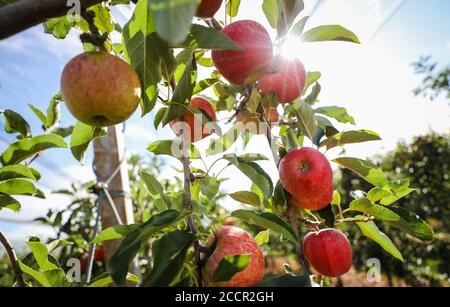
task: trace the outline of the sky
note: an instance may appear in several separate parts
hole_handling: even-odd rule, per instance
[[[358,129],[370,129],[380,134],[384,141],[349,146],[345,155],[364,158],[391,150],[400,139],[409,140],[414,136],[426,133],[430,129],[440,132],[449,132],[449,104],[443,97],[433,102],[413,95],[413,89],[420,83],[421,77],[414,75],[410,64],[423,55],[432,55],[433,59],[444,66],[450,64],[450,18],[450,0],[331,0],[325,1],[305,0],[307,13],[313,12],[307,28],[324,24],[340,24],[354,31],[362,40],[362,45],[343,43],[301,43],[294,41],[286,52],[299,56],[309,71],[321,71],[322,92],[317,106],[342,105],[356,120]],[[12,109],[22,114],[31,124],[34,134],[39,134],[40,124],[26,104],[30,103],[45,111],[51,98],[59,89],[59,78],[65,63],[82,51],[77,32],[72,32],[66,40],[60,41],[44,33],[41,25],[23,32],[0,42],[0,109]],[[44,214],[51,207],[64,208],[68,200],[64,197],[50,194],[50,190],[67,187],[73,179],[82,181],[95,178],[90,167],[92,160],[92,148],[87,153],[85,165],[81,165],[64,149],[48,150],[34,165],[44,176],[38,185],[48,196],[46,200],[24,197],[20,197],[23,207],[19,214],[4,210],[0,211],[0,226],[15,242],[22,242],[27,235],[49,236],[53,233],[51,229],[30,223],[20,224],[5,222],[6,218],[26,221]],[[137,112],[126,124],[125,137],[127,152],[149,156],[145,149],[152,141],[174,137],[169,128],[154,131],[152,115],[141,118]],[[236,19],[253,19],[270,28],[260,8],[262,0],[242,1],[240,12]],[[250,186],[250,182],[235,169],[231,168],[223,173],[224,177],[233,178],[221,187],[229,192],[243,190]],[[255,137],[247,148],[248,152],[270,152],[261,138]],[[123,23],[132,11],[129,6],[122,6],[114,12],[117,20]],[[262,162],[263,167],[275,181],[277,177],[277,171],[272,161]],[[74,119],[63,105],[62,126],[76,123]],[[180,176],[167,167],[162,176],[169,177]],[[1,129],[0,136],[12,142],[13,138]],[[339,150],[332,150],[326,154],[330,158],[337,157]],[[232,207],[237,205],[228,197],[225,206]],[[197,144],[200,149],[206,148],[208,139]],[[178,166],[177,161],[169,158],[167,164]],[[223,8],[217,15],[218,20],[224,18]],[[348,130],[356,128],[346,125],[338,125],[343,129]],[[0,141],[0,152],[7,146]],[[239,143],[230,150],[240,150]]]

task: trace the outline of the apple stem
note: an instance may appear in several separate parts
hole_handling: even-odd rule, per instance
[[[187,144],[183,144],[182,160],[184,176],[184,187],[185,197],[184,201],[185,205],[185,209],[192,213],[192,209],[191,187],[190,189],[191,183],[190,160],[188,155]],[[197,268],[197,285],[202,288],[203,285],[201,267],[200,243],[197,238],[194,243],[194,250],[195,260]],[[197,237],[197,228],[192,214],[187,217],[187,223],[189,228],[193,235]]]
[[[22,271],[19,266],[19,261],[16,254],[13,246],[1,229],[0,230],[0,241],[4,247],[7,253],[11,263],[17,283],[19,287],[26,287],[26,285],[23,278]]]

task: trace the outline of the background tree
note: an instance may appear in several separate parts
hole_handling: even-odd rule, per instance
[[[378,166],[393,178],[410,180],[412,187],[417,189],[417,193],[412,193],[399,200],[399,204],[410,209],[421,216],[425,216],[435,232],[435,240],[429,244],[420,242],[391,227],[384,225],[378,226],[391,236],[405,259],[404,263],[396,260],[381,250],[372,242],[363,237],[354,227],[350,228],[354,242],[359,248],[354,251],[355,255],[354,265],[359,270],[364,270],[366,265],[365,261],[370,258],[377,258],[381,261],[383,272],[387,274],[392,286],[395,282],[404,281],[409,285],[416,286],[448,286],[450,269],[449,246],[450,195],[450,134],[440,135],[432,132],[426,135],[414,138],[411,143],[402,142],[391,152],[383,156],[375,157]],[[341,178],[339,182],[339,189],[346,203],[351,199],[354,191],[366,191],[367,183],[344,168],[341,172]]]

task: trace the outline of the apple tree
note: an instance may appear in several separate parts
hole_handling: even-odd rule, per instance
[[[319,104],[321,72],[311,70],[311,64],[301,62],[301,54],[290,58],[280,51],[291,40],[306,44],[333,41],[337,43],[361,43],[353,32],[339,25],[309,27],[302,0],[266,0],[255,3],[255,8],[263,10],[275,39],[259,22],[252,20],[232,21],[238,15],[240,0],[189,0],[180,1],[146,0],[135,1],[134,12],[123,27],[114,21],[111,10],[117,4],[132,4],[125,0],[82,1],[81,10],[71,15],[46,19],[43,31],[63,40],[73,28],[78,29],[85,52],[71,60],[64,69],[61,79],[61,92],[53,98],[47,115],[40,111],[34,111],[43,122],[45,134],[32,137],[27,121],[12,110],[3,110],[7,133],[18,133],[18,142],[8,147],[1,157],[1,209],[18,209],[19,203],[12,198],[16,193],[44,197],[32,184],[40,176],[28,166],[44,149],[69,147],[74,157],[81,161],[92,140],[105,135],[104,127],[124,122],[140,105],[140,114],[148,121],[152,118],[156,129],[170,126],[174,133],[172,139],[150,140],[146,150],[157,156],[167,156],[183,170],[176,192],[161,182],[160,174],[150,170],[142,170],[139,175],[152,199],[151,208],[139,208],[147,213],[147,217],[132,225],[119,225],[102,230],[89,244],[121,239],[120,246],[107,264],[107,272],[90,281],[90,286],[100,286],[113,282],[124,286],[128,279],[143,286],[310,286],[314,283],[329,285],[328,277],[337,277],[349,271],[352,265],[352,248],[346,236],[339,228],[348,223],[357,225],[360,231],[399,261],[403,261],[401,253],[387,235],[380,231],[375,221],[383,222],[423,241],[433,240],[433,232],[426,222],[403,206],[397,205],[397,201],[415,191],[406,180],[391,180],[376,165],[356,157],[331,156],[329,149],[381,139],[377,133],[367,130],[339,131],[337,123],[356,124],[345,108]],[[27,243],[34,256],[28,264],[15,260],[21,272],[30,278],[30,283],[48,286],[71,284],[51,252],[65,242],[57,241],[49,246],[32,237]],[[370,184],[370,189],[344,205],[334,187],[331,162],[352,171]],[[288,267],[283,275],[271,276],[265,272],[265,256],[261,247],[270,240],[286,246],[286,253],[295,253],[299,269]],[[223,168],[231,168],[252,180],[252,186],[225,195],[246,206],[229,213],[223,209],[222,172]],[[71,130],[58,128],[56,112],[61,100],[78,121]],[[265,142],[259,146],[270,155],[247,152],[232,153],[230,149],[240,140],[245,146],[253,137]],[[130,266],[145,249],[149,254],[142,279],[130,273]],[[269,176],[259,162],[272,160],[280,173],[277,178]],[[219,22],[214,16],[221,6],[225,6],[225,19]],[[209,137],[209,147],[200,151],[197,143]],[[238,227],[227,221],[229,217],[238,222]],[[242,228],[260,231],[251,234]],[[70,135],[69,145],[63,140]]]

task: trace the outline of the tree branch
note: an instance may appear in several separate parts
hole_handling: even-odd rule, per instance
[[[22,272],[20,268],[18,263],[18,259],[16,254],[14,248],[0,228],[0,241],[5,248],[11,263],[17,283],[19,287],[26,287],[26,285],[23,279]]]
[[[190,163],[187,148],[188,145],[187,142],[183,144],[182,160],[184,176],[184,184],[185,200],[184,198],[185,205],[185,209],[192,212],[192,199],[190,186],[191,184],[191,180]],[[201,264],[200,245],[198,240],[195,240],[194,245],[194,252],[195,260],[197,268],[197,283],[199,287],[203,287]],[[197,230],[194,219],[192,214],[187,217],[187,223],[190,230],[197,237]]]
[[[32,27],[45,21],[50,18],[60,17],[66,14],[71,7],[66,5],[72,3],[64,0],[63,0],[20,0],[18,1],[0,8],[0,39],[4,39],[10,36]],[[81,4],[81,8],[86,8],[99,3],[105,0],[79,0]]]

